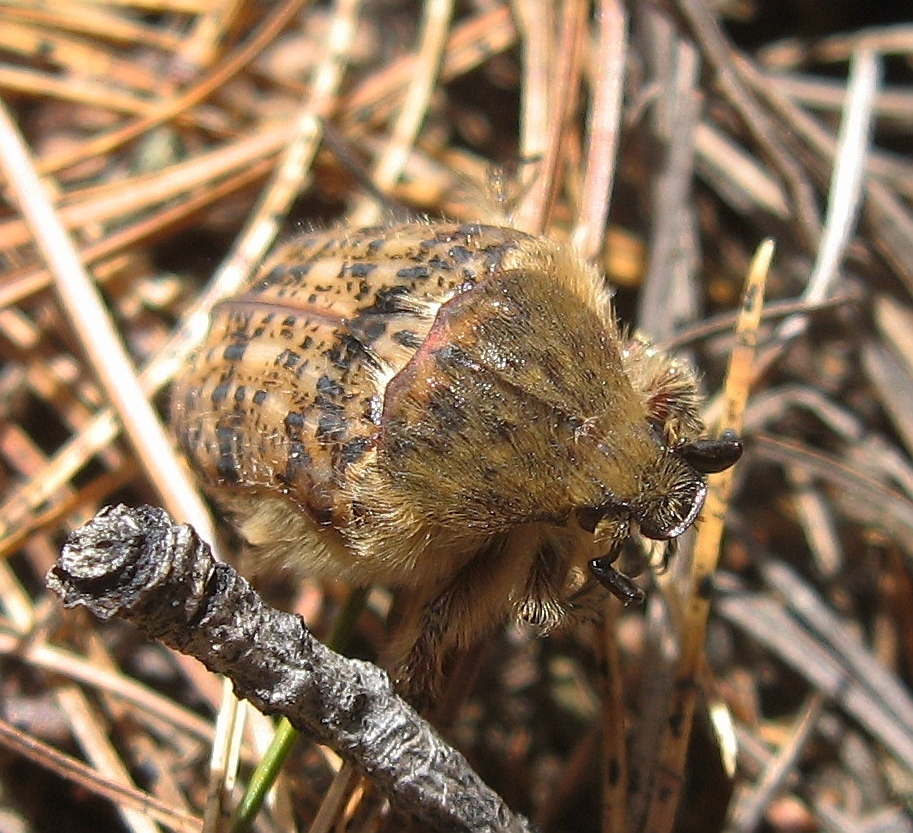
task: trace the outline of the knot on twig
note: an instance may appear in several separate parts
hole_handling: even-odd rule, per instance
[[[47,574],[47,586],[59,596],[66,607],[84,606],[102,620],[122,615],[134,622],[166,607],[186,621],[194,613],[186,607],[187,602],[199,598],[200,583],[206,581],[215,563],[211,555],[190,572],[195,580],[189,583],[184,561],[198,558],[200,543],[191,527],[184,525],[176,526],[164,510],[149,506],[134,508],[119,505],[104,508],[88,523],[72,532],[65,543],[57,563]]]

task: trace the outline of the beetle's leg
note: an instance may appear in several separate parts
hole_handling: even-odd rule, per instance
[[[441,680],[441,665],[447,651],[454,646],[462,648],[470,646],[492,622],[496,622],[506,613],[512,589],[517,580],[518,565],[511,556],[515,551],[504,538],[498,538],[478,552],[423,608],[417,625],[418,634],[403,661],[398,664],[396,671],[397,687],[415,704],[427,704],[436,696]]]
[[[599,582],[626,605],[633,603],[639,603],[643,601],[645,595],[643,590],[635,584],[631,578],[615,569],[612,565],[618,556],[618,551],[613,550],[608,554],[596,559],[592,559],[589,563],[590,572]]]
[[[515,605],[516,616],[537,628],[541,634],[546,634],[565,622],[571,609],[571,605],[564,594],[564,585],[568,571],[568,555],[560,550],[560,542],[545,539],[537,552],[521,595]]]

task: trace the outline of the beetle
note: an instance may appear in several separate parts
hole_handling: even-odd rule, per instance
[[[407,630],[398,673],[406,692],[433,693],[447,649],[467,646],[512,614],[546,632],[574,618],[578,594],[600,584],[627,603],[643,597],[640,588],[614,565],[626,540],[635,532],[652,540],[673,541],[695,522],[706,495],[706,475],[730,467],[742,453],[735,436],[705,437],[696,377],[687,364],[619,328],[604,278],[569,246],[505,227],[439,222],[412,222],[359,230],[338,228],[306,234],[283,244],[239,293],[215,306],[207,340],[172,392],[172,425],[188,457],[215,498],[231,512],[253,552],[314,576],[336,577],[358,585],[380,583],[409,589],[419,612]]]

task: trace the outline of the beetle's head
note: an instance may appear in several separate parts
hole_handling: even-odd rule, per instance
[[[672,447],[663,447],[655,462],[642,474],[640,488],[635,498],[621,499],[611,496],[599,505],[582,507],[577,510],[577,521],[582,528],[595,534],[597,540],[606,550],[605,554],[589,562],[591,575],[624,602],[640,601],[643,592],[630,579],[613,566],[625,541],[634,528],[647,538],[659,541],[673,541],[695,522],[703,506],[707,489],[705,475],[726,470],[740,458],[743,446],[733,433],[728,432],[718,439],[705,438],[680,443]]]

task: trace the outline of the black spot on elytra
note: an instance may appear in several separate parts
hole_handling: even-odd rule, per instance
[[[399,279],[414,281],[428,279],[430,272],[428,265],[415,265],[417,266],[408,267],[398,270],[396,275]]]
[[[261,389],[256,391],[252,399],[253,403],[258,406],[262,404],[267,399],[268,394],[266,390]]]
[[[238,362],[242,360],[247,347],[247,341],[237,341],[228,345],[223,352],[222,357],[225,362]]]
[[[335,410],[321,412],[315,434],[318,440],[322,442],[333,442],[342,440],[345,435],[347,424],[345,417]]]
[[[503,246],[495,246],[491,247],[487,247],[482,251],[488,271],[493,271],[499,268],[504,255],[505,247]]]
[[[277,357],[274,363],[287,369],[292,370],[298,365],[301,360],[301,355],[289,349],[285,349]]]
[[[607,779],[610,784],[614,785],[619,783],[621,776],[621,768],[617,757],[611,756],[606,763]]]
[[[55,44],[51,41],[44,38],[40,38],[37,45],[36,56],[49,60],[51,60],[57,51]]]
[[[454,233],[454,237],[459,237],[468,241],[473,237],[478,237],[481,233],[481,226],[477,223],[468,223],[459,225]]]
[[[237,430],[230,426],[216,427],[216,436],[218,448],[218,457],[216,463],[216,470],[219,477],[226,481],[234,483],[240,479],[237,467],[237,451],[239,440]]]
[[[211,395],[211,401],[214,407],[219,407],[224,402],[228,395],[230,387],[228,383],[223,382],[215,387]]]
[[[343,394],[344,390],[343,386],[325,374],[317,380],[316,387],[317,392],[323,396],[332,399],[337,398]]]
[[[305,446],[299,441],[293,441],[288,444],[288,452],[284,471],[277,476],[283,482],[290,484],[294,483],[303,476],[307,476],[307,470],[312,461],[310,456],[307,452]]]
[[[306,263],[301,263],[289,268],[289,274],[296,279],[300,279],[307,276],[311,268],[311,262],[304,262]]]
[[[698,597],[708,602],[713,597],[715,586],[712,578],[710,575],[706,575],[701,578],[698,587]]]
[[[229,326],[235,330],[230,334],[230,337],[246,337],[246,331],[251,322],[251,314],[249,311],[235,310],[229,310],[228,321]],[[214,312],[222,312],[222,306],[218,303],[214,308]]]
[[[346,271],[354,277],[359,278],[363,278],[367,277],[377,268],[377,264],[364,262],[358,262],[345,267]]]
[[[257,286],[258,289],[264,290],[282,282],[287,273],[284,265],[276,265],[260,280]]]
[[[300,437],[301,430],[304,425],[304,418],[303,414],[296,412],[289,412],[285,418],[284,424],[288,437],[292,439],[296,439]]]
[[[234,399],[236,403],[242,403],[246,396],[246,388],[243,384],[235,390]]]
[[[456,245],[451,247],[448,251],[449,256],[456,262],[460,264],[463,264],[469,261],[472,257],[472,253],[464,246],[460,245]]]

